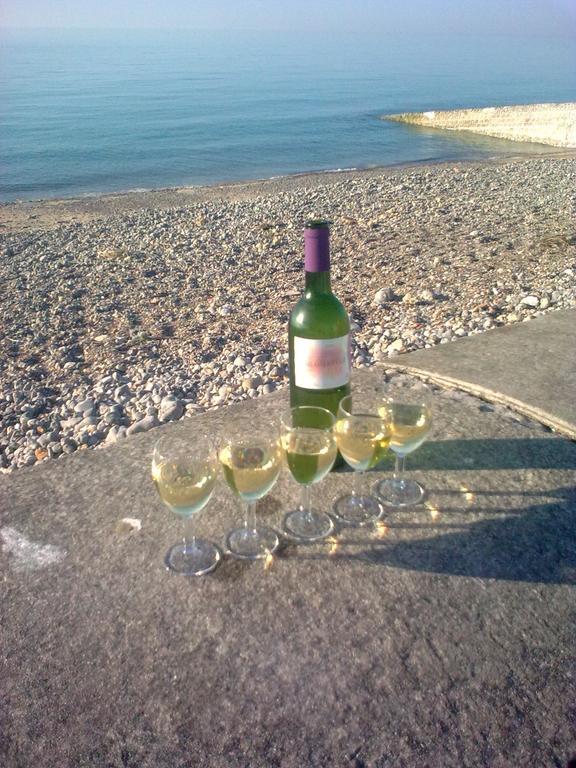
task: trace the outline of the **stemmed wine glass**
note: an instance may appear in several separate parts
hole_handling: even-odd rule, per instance
[[[189,439],[170,435],[166,435],[157,442],[153,451],[152,466],[152,477],[161,499],[168,508],[183,519],[183,542],[172,546],[165,557],[165,564],[169,569],[181,574],[190,575],[204,575],[214,570],[218,565],[222,556],[218,547],[209,541],[188,535],[189,520],[207,504],[215,487],[218,469],[218,463],[215,448],[207,437],[197,435]]]
[[[226,545],[231,554],[237,558],[253,560],[266,557],[279,547],[279,539],[277,534],[272,528],[256,524],[256,507],[257,501],[267,495],[274,485],[280,472],[282,453],[277,430],[272,424],[263,426],[246,421],[238,426],[233,432],[229,433],[219,453],[219,459],[223,469],[226,481],[232,491],[245,505],[245,521],[244,525],[229,532],[226,538]]]
[[[353,526],[359,526],[371,523],[380,518],[384,510],[377,498],[360,491],[361,480],[364,472],[376,466],[384,457],[388,448],[390,437],[389,420],[383,397],[377,393],[357,393],[344,397],[340,402],[338,410],[338,419],[334,428],[338,448],[344,459],[354,471],[352,493],[341,497],[334,504],[333,513],[340,521]]]
[[[294,479],[301,487],[301,500],[298,508],[287,513],[284,518],[284,530],[289,536],[299,539],[313,541],[327,536],[334,530],[334,524],[328,513],[311,508],[311,486],[321,481],[333,466],[337,455],[337,447],[332,429],[335,422],[335,416],[327,409],[311,406],[299,406],[290,409],[281,419],[282,431],[281,440],[289,469]]]
[[[406,478],[404,474],[405,456],[417,449],[428,438],[432,425],[431,391],[423,382],[417,381],[405,386],[391,386],[386,393],[387,407],[390,417],[391,430],[390,447],[396,458],[393,478],[382,480],[376,487],[377,494],[384,504],[394,507],[401,507],[414,505],[424,499],[425,489],[415,480]]]

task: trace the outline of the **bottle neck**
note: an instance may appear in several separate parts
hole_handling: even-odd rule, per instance
[[[305,289],[307,294],[331,293],[330,271],[322,271],[316,272],[305,271]]]

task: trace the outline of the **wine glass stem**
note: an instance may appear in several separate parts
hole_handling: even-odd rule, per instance
[[[404,479],[405,465],[405,457],[400,455],[396,454],[395,460],[394,479],[395,482],[402,483]]]
[[[355,470],[353,473],[352,487],[351,496],[360,496],[363,481],[364,471],[362,470]]]
[[[248,530],[252,531],[256,531],[256,501],[250,501],[252,502],[247,502],[245,514],[245,526]]]
[[[185,518],[183,521],[183,526],[182,530],[183,536],[183,544],[186,549],[190,547],[194,547],[196,541],[196,537],[191,532],[192,527],[191,522],[191,518]]]
[[[307,484],[301,486],[301,494],[300,507],[305,513],[309,514],[311,507],[311,486]]]

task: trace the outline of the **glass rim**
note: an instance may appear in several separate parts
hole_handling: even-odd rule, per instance
[[[253,432],[248,429],[245,430],[240,428],[234,429],[215,438],[215,446],[218,454],[227,447],[250,445],[256,443],[265,443],[271,445],[277,442],[279,435],[279,431],[271,421],[270,427],[263,427]]]
[[[198,433],[189,438],[182,435],[162,435],[155,443],[153,449],[153,459],[163,459],[168,460],[177,456],[198,460],[210,461],[216,454],[216,446],[213,438],[207,433]]]
[[[280,419],[282,426],[289,430],[301,428],[316,429],[323,431],[328,431],[332,429],[336,422],[337,418],[330,410],[321,406],[315,406],[303,405],[290,407],[283,412]],[[287,424],[286,422],[288,414],[292,417],[297,412],[304,412],[313,412],[311,411],[321,412],[329,417],[330,422],[330,426],[319,426],[299,427]]]
[[[354,395],[351,393],[340,399],[338,406],[338,410],[343,413],[343,417],[348,419],[357,417],[370,416],[374,416],[386,421],[390,421],[390,414],[388,409],[389,401],[384,395],[377,393],[356,393],[361,399],[364,394],[364,398],[371,398],[378,403],[378,407],[385,407],[387,410],[387,416],[377,412],[376,407],[372,413],[370,408],[361,408],[355,412],[352,407]]]

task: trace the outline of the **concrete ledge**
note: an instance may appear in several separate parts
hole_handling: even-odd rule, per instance
[[[576,438],[576,310],[565,310],[551,313],[533,320],[497,329],[425,350],[421,350],[391,359],[387,366],[428,379],[442,386],[456,387],[488,401],[508,406],[572,439]]]
[[[408,113],[382,116],[382,119],[412,124],[425,127],[450,130],[467,131],[510,140],[546,144],[558,147],[576,148],[576,103],[548,103],[519,106],[497,107],[443,111],[432,111],[421,113]]]

